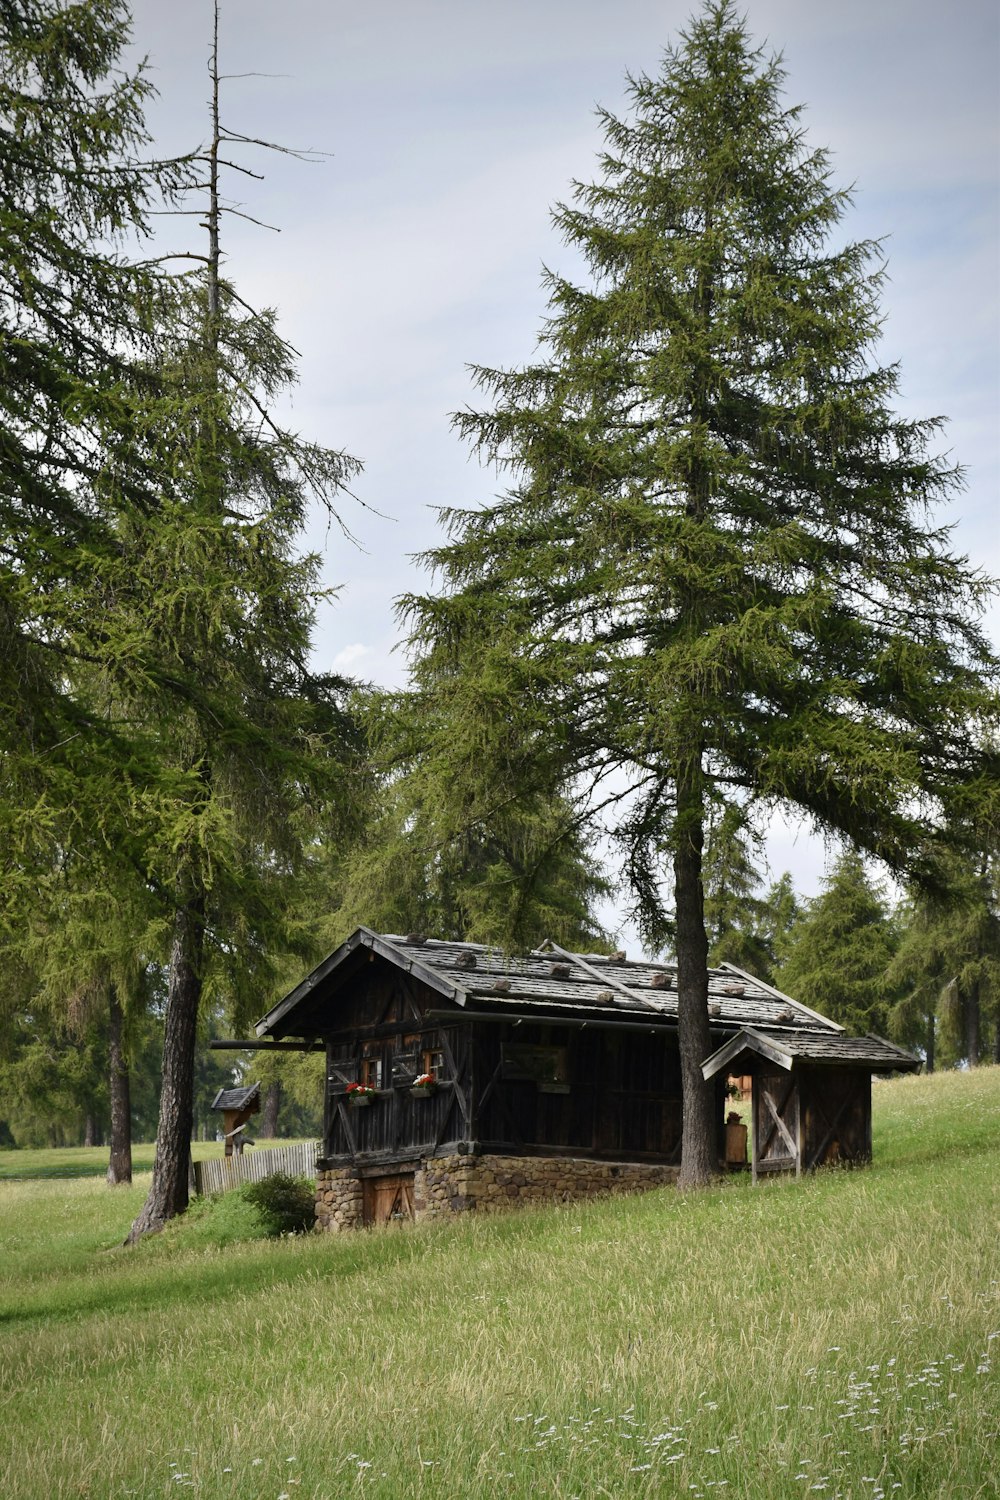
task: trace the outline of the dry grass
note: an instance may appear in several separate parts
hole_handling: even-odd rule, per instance
[[[753,1188],[744,1180],[692,1197],[664,1191],[632,1199],[410,1229],[282,1242],[224,1243],[231,1228],[207,1215],[131,1252],[103,1250],[122,1235],[143,1194],[108,1190],[95,1181],[0,1183],[1,1494],[21,1496],[157,1496],[189,1488],[206,1497],[541,1496],[839,1497],[843,1500],[993,1496],[1000,1417],[1000,1187],[1000,1069],[878,1086],[875,1168]]]

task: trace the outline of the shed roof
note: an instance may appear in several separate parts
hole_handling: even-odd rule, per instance
[[[210,1106],[211,1110],[227,1111],[253,1109],[259,1108],[260,1101],[259,1097],[260,1085],[258,1083],[253,1085],[219,1090]]]
[[[725,1068],[738,1072],[743,1061],[762,1056],[789,1072],[797,1061],[815,1062],[830,1065],[853,1066],[873,1072],[914,1071],[922,1066],[921,1060],[908,1051],[875,1035],[860,1037],[826,1033],[815,1029],[760,1032],[750,1028],[745,1028],[701,1064],[704,1077],[710,1079]]]
[[[336,1027],[336,996],[372,952],[430,986],[450,1004],[479,1013],[487,1010],[512,1017],[586,1018],[589,1024],[600,1024],[602,1019],[635,1020],[673,1027],[677,1021],[677,976],[676,965],[629,960],[622,955],[573,954],[550,942],[525,955],[513,955],[482,945],[376,933],[362,926],[256,1024],[258,1037],[317,1036]],[[709,972],[709,1009],[712,1028],[727,1031],[756,1027],[781,1034],[789,1029],[839,1035],[843,1028],[760,980],[728,964]]]

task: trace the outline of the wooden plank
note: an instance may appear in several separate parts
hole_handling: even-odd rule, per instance
[[[821,1162],[826,1149],[846,1110],[852,1099],[850,1091],[845,1093],[831,1123],[825,1109],[816,1097],[811,1100],[812,1108],[822,1115],[824,1122],[827,1122],[827,1128],[818,1145],[811,1151],[809,1159],[805,1164],[806,1168],[810,1169]]]
[[[456,1061],[455,1055],[450,1043],[448,1030],[443,1028],[439,1032],[441,1048],[450,1067],[452,1076],[451,1080],[463,1119],[464,1124],[468,1127],[470,1122],[468,1103],[465,1092],[461,1085],[459,1071]]]
[[[793,1056],[780,1048],[773,1038],[763,1036],[751,1028],[745,1026],[738,1035],[703,1062],[702,1071],[706,1081],[717,1074],[745,1051],[754,1053],[764,1057],[786,1071],[790,1071],[793,1064]]]
[[[760,1119],[759,1110],[755,1117],[754,1160],[765,1161],[775,1135],[775,1130],[779,1131],[793,1158],[798,1155],[796,1143],[788,1130],[782,1117],[796,1086],[794,1078],[790,1078],[777,1107],[763,1079],[758,1079],[755,1086],[755,1097],[760,1104],[764,1105],[771,1118],[770,1128],[764,1134],[764,1127],[767,1123],[766,1118]]]

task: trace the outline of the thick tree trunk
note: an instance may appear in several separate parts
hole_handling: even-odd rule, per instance
[[[84,1146],[89,1147],[93,1147],[99,1144],[99,1131],[96,1120],[93,1114],[89,1112],[85,1116],[85,1131]]]
[[[188,1205],[193,1103],[194,1060],[197,1018],[202,986],[201,964],[204,941],[203,902],[194,898],[178,910],[175,917],[165,1024],[159,1122],[151,1188],[141,1213],[132,1225],[125,1244],[134,1243],[145,1234],[161,1231],[169,1220],[184,1211]]]
[[[109,989],[109,1085],[111,1118],[110,1155],[107,1177],[108,1185],[130,1184],[132,1179],[130,1076],[123,1044],[123,1013],[116,987],[112,982]]]
[[[979,983],[976,979],[963,994],[963,1022],[966,1062],[970,1068],[977,1067],[980,1061],[981,1004]]]
[[[274,1139],[277,1134],[277,1124],[281,1100],[282,1091],[280,1082],[275,1080],[268,1085],[263,1109],[260,1134],[261,1138]]]
[[[687,1188],[705,1185],[718,1174],[717,1131],[714,1084],[705,1081],[700,1067],[712,1050],[708,1011],[708,972],[702,877],[703,824],[699,774],[678,778],[677,841],[673,860],[675,893],[678,1002],[678,1031],[682,1080],[683,1113],[681,1166],[678,1187]]]

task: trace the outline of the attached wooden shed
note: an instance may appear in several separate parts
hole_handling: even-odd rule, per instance
[[[465,1210],[491,1211],[521,1201],[553,1201],[674,1182],[680,1159],[682,1113],[675,968],[671,965],[567,952],[553,943],[518,957],[478,945],[375,933],[361,927],[257,1024],[261,1042],[296,1038],[326,1047],[327,1068],[323,1147],[319,1162],[317,1217],[328,1229]],[[726,965],[710,974],[709,1013],[715,1052],[706,1062],[716,1080],[719,1160],[725,1161],[725,1113],[728,1073],[784,1076],[784,1063],[753,1049],[756,1037],[782,1056],[781,1042],[818,1049],[843,1039],[842,1028],[744,972]],[[854,1075],[870,1078],[870,1067],[918,1068],[918,1059],[882,1043],[885,1050],[844,1070],[826,1059],[817,1072],[805,1053],[792,1052],[794,1108],[837,1123],[843,1159],[851,1159],[858,1130],[870,1147],[870,1111]],[[795,1143],[800,1127],[789,1129],[790,1096],[768,1085],[781,1126]],[[859,1114],[848,1137],[843,1089],[860,1098]],[[781,1169],[800,1170],[810,1154],[796,1147]],[[755,1087],[755,1117],[768,1115],[762,1087]],[[763,1157],[780,1162],[762,1125]],[[731,1070],[720,1055],[740,1038]]]
[[[746,1027],[701,1065],[706,1080],[736,1072],[752,1075],[752,1165],[754,1179],[779,1172],[801,1173],[826,1164],[862,1164],[871,1160],[871,1075],[920,1069],[920,1062],[911,1053],[872,1034],[861,1038],[809,1029],[767,1033]]]

